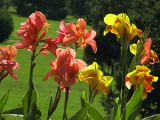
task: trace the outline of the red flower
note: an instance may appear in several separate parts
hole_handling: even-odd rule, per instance
[[[46,18],[43,13],[42,13],[38,11],[35,11],[37,12],[31,14],[26,22],[21,23],[21,27],[20,28],[17,32],[18,36],[20,36],[24,38],[24,40],[20,40],[19,42],[15,43],[16,48],[21,49],[26,48],[32,51],[33,50],[35,49],[37,41],[41,40],[45,35],[46,34],[48,25],[46,21]],[[46,28],[46,30],[44,30],[39,36],[40,31],[44,28]],[[37,37],[40,36],[39,38]]]
[[[12,76],[15,80],[18,79],[18,76],[14,73],[12,69],[18,70],[20,66],[19,65],[14,59],[16,57],[17,53],[17,49],[14,47],[16,46],[10,45],[6,46],[1,46],[0,49],[0,76],[1,74],[0,79],[1,80],[9,74],[11,75],[11,78]]]
[[[51,71],[46,75],[47,76],[43,79],[46,80],[52,76],[54,76],[54,80],[59,83],[61,89],[65,91],[66,86],[67,87],[71,87],[74,83],[75,84],[77,80],[77,74],[81,69],[85,69],[87,65],[81,60],[75,59],[76,54],[74,50],[69,48],[65,49],[67,50],[61,49],[60,48],[56,50],[56,53],[57,57],[54,61],[50,61],[50,63]]]

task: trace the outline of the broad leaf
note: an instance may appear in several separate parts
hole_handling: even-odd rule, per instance
[[[99,112],[95,109],[93,105],[90,104],[88,109],[88,113],[92,119],[93,118],[95,120],[104,120],[104,119]]]
[[[32,82],[31,83],[28,89],[28,90],[25,94],[22,101],[23,105],[24,119],[25,120],[29,120],[33,119],[35,120],[39,120],[39,119],[41,115],[41,113],[37,106],[38,97],[37,92]]]
[[[115,100],[114,107],[112,110],[110,120],[120,120],[121,112],[120,106],[118,104],[118,100],[120,99],[116,98]]]
[[[132,120],[130,119],[134,120],[138,114],[141,108],[142,99],[143,91],[143,85],[142,84],[137,88],[139,89],[135,91],[135,92],[128,103],[127,104],[123,112],[122,116],[122,120]]]
[[[2,117],[2,111],[8,99],[9,94],[9,90],[1,97],[0,102],[0,120]]]
[[[83,91],[81,95],[81,107],[83,107],[87,105],[88,104],[87,99],[87,95],[85,91]]]
[[[150,116],[143,119],[141,120],[160,120],[160,114],[157,114]]]
[[[94,105],[89,104],[79,110],[74,116],[69,119],[72,120],[84,120],[85,119],[90,120],[94,119],[92,120],[104,120],[100,113],[92,106]]]
[[[88,112],[89,105],[89,104],[79,110],[76,114],[69,119],[70,120],[84,120],[86,116],[87,110]]]
[[[23,108],[21,107],[13,109],[3,112],[3,114],[4,114],[12,116],[23,116]]]

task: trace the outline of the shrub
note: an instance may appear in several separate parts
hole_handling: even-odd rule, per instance
[[[1,23],[0,28],[0,43],[1,43],[9,38],[10,35],[13,30],[14,26],[13,28],[13,20],[11,15],[6,9],[2,9],[1,7],[0,12],[0,25]]]

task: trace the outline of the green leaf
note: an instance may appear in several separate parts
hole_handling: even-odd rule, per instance
[[[41,114],[41,112],[38,108],[36,103],[34,102],[32,107],[28,114],[27,115],[25,119],[26,120],[40,120]]]
[[[52,101],[52,97],[51,97],[48,111],[48,117],[49,117],[53,114],[57,107],[61,96],[61,91],[59,87],[58,87],[56,95],[54,101]]]
[[[94,105],[89,104],[79,110],[75,115],[70,118],[70,120],[84,120],[86,118],[88,120],[93,120],[91,119],[96,120],[104,120],[100,113],[92,106]]]
[[[86,116],[87,110],[88,112],[89,105],[90,104],[87,105],[82,108],[73,116],[68,120],[84,120]]]
[[[142,84],[137,88],[139,89],[135,91],[135,92],[128,103],[127,104],[123,112],[122,116],[122,120],[134,120],[138,114],[141,108],[142,99],[143,91],[143,85]]]
[[[160,114],[156,114],[151,116],[141,119],[144,120],[160,120]]]
[[[9,90],[1,97],[0,102],[0,119],[2,119],[2,111],[8,99],[9,94]]]
[[[89,104],[88,113],[92,119],[93,118],[95,120],[104,120],[104,119],[99,112],[95,109],[93,105]]]
[[[86,120],[94,120],[87,112],[86,116]]]
[[[119,98],[117,98],[115,99],[114,108],[112,110],[110,120],[120,120],[121,112],[120,105],[119,107],[118,102]]]
[[[81,95],[81,107],[83,107],[87,105],[88,104],[87,99],[87,95],[85,91],[83,91]]]
[[[25,94],[22,101],[23,105],[24,120],[33,120],[31,119],[35,120],[39,120],[41,115],[41,113],[37,106],[38,97],[37,92],[33,84],[33,83],[32,81],[28,89],[28,90]]]
[[[23,116],[23,108],[21,107],[17,108],[16,108],[3,112],[3,114],[4,114],[12,116]]]

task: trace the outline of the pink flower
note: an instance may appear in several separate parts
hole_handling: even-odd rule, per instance
[[[54,76],[54,80],[59,83],[61,89],[65,91],[66,86],[67,87],[70,87],[77,82],[77,74],[79,71],[80,70],[85,69],[87,67],[86,63],[81,60],[75,59],[76,54],[74,50],[69,48],[68,48],[65,50],[60,48],[59,47],[56,51],[57,58],[53,61],[50,61],[50,63],[51,71],[46,75],[47,76],[43,79],[46,80],[51,77]]]
[[[45,35],[47,33],[47,29],[48,25],[46,21],[46,18],[43,13],[42,13],[38,11],[35,11],[37,12],[31,14],[26,22],[21,23],[21,27],[20,28],[17,32],[18,36],[22,37],[25,39],[23,40],[18,41],[20,42],[15,43],[16,48],[21,49],[26,48],[32,51],[33,50],[35,49],[37,41],[41,40]],[[42,31],[40,35],[39,36],[40,31],[44,28],[46,28],[43,32]],[[39,38],[37,37],[40,36]]]
[[[17,53],[17,49],[14,47],[16,46],[10,45],[6,46],[1,46],[0,49],[0,75],[1,73],[0,80],[1,80],[9,74],[11,75],[11,78],[12,76],[15,80],[18,79],[18,76],[14,73],[12,69],[18,70],[20,68],[19,64],[13,59],[16,57]]]
[[[75,47],[82,47],[82,49],[85,49],[87,44],[90,44],[94,52],[96,53],[97,49],[96,43],[94,39],[95,35],[96,37],[96,32],[91,28],[89,32],[88,32],[86,28],[87,26],[87,25],[84,19],[80,18],[79,18],[76,23],[77,24],[71,23],[66,24],[63,20],[60,24],[60,30],[59,28],[58,33],[57,42],[62,44],[63,46],[74,44],[77,46]]]
[[[60,27],[58,31],[57,30],[58,34],[58,38],[57,36],[56,41],[57,44],[61,44],[63,40],[64,37],[68,34],[69,34],[69,32],[66,27],[66,23],[62,20],[60,23]]]

